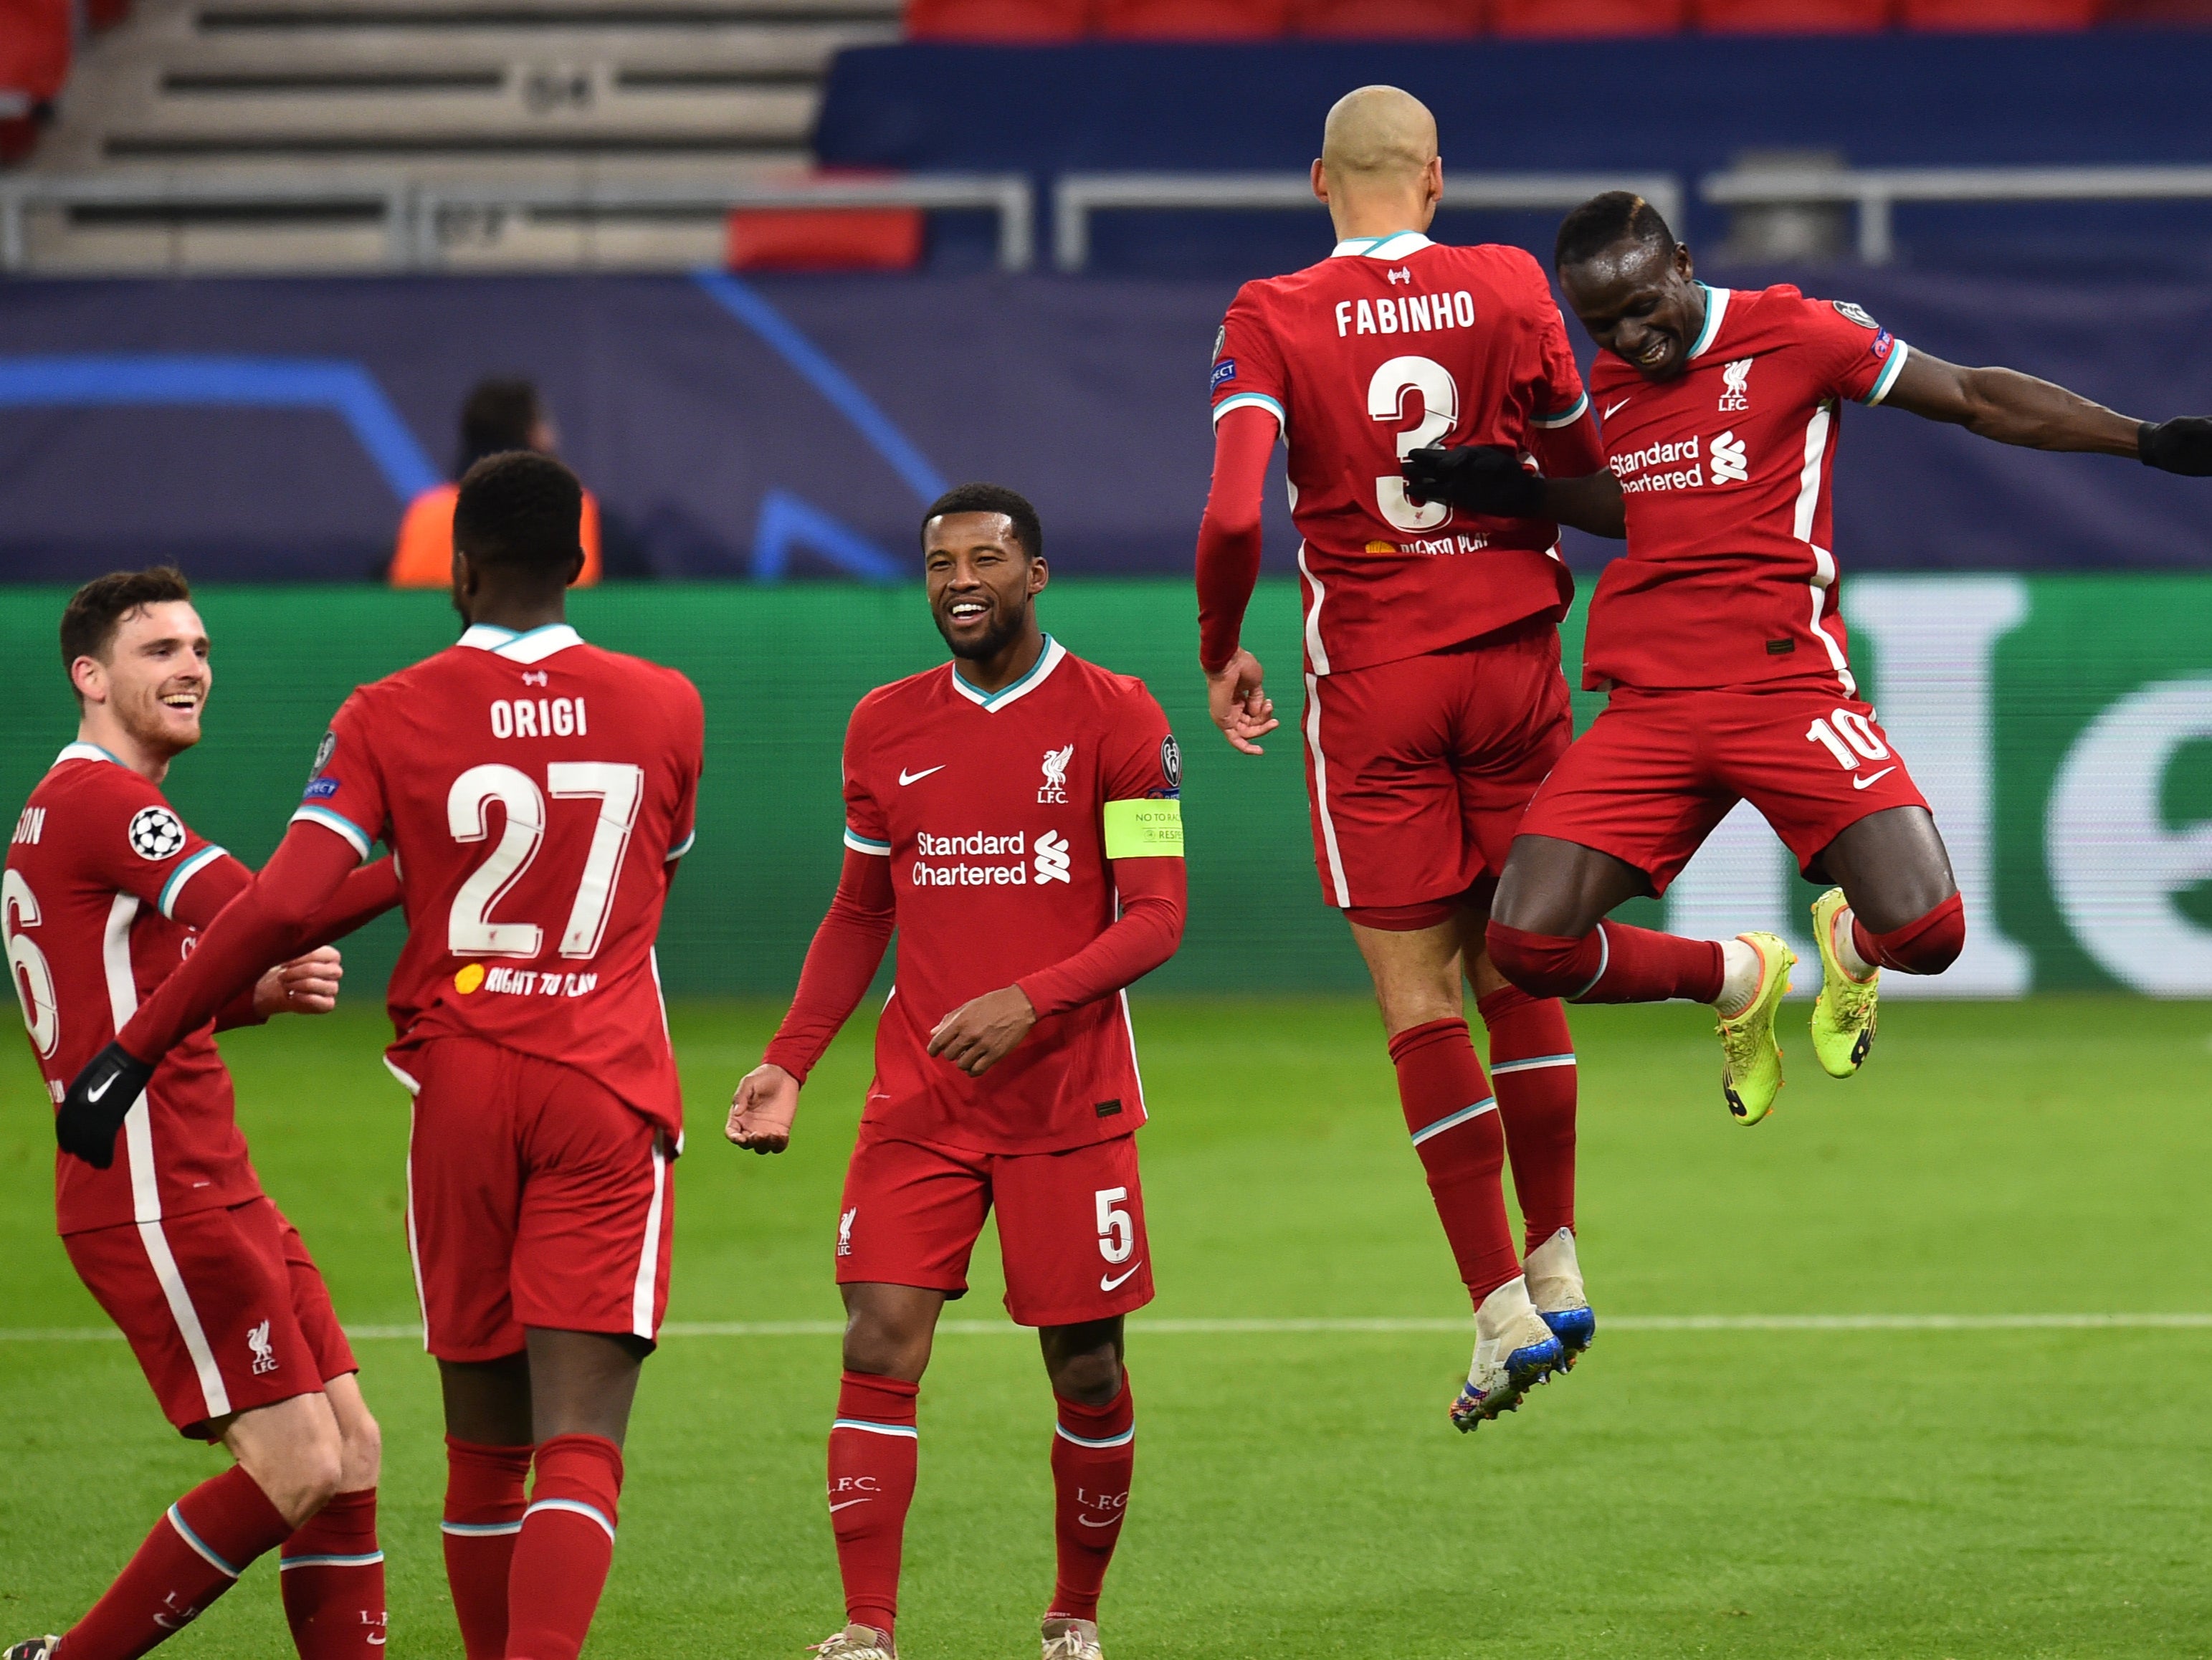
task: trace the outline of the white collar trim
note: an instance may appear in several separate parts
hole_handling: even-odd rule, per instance
[[[994,693],[987,693],[968,684],[959,672],[957,662],[949,666],[952,685],[958,693],[987,711],[995,712],[1042,685],[1067,654],[1059,642],[1048,634],[1044,637],[1044,646],[1037,661],[1022,678]]]
[[[541,626],[521,634],[495,625],[475,624],[465,630],[457,643],[462,646],[483,650],[514,661],[533,664],[583,642],[573,626],[564,623]]]
[[[1723,327],[1731,293],[1730,289],[1699,283],[1706,291],[1706,313],[1704,325],[1698,340],[1688,354],[1688,360],[1693,360],[1702,356],[1716,343]]]
[[[62,747],[53,765],[58,766],[70,760],[85,760],[124,764],[118,757],[100,746],[82,741],[74,741]]]
[[[1381,237],[1352,238],[1338,242],[1332,253],[1331,258],[1362,256],[1387,260],[1397,259],[1432,245],[1431,239],[1421,232],[1407,230]]]

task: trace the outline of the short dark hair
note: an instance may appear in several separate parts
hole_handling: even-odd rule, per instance
[[[473,464],[461,481],[453,515],[453,544],[475,563],[546,576],[566,575],[568,564],[580,553],[582,488],[574,474],[556,459],[524,449],[488,456]]]
[[[1584,263],[1625,240],[1656,247],[1663,256],[1672,257],[1677,242],[1662,216],[1643,196],[1615,190],[1595,196],[1573,210],[1561,223],[1555,244],[1555,270]]]
[[[191,600],[190,586],[181,571],[172,566],[156,566],[142,570],[111,573],[84,584],[72,595],[63,613],[59,633],[61,653],[66,675],[78,659],[88,656],[105,662],[123,620],[152,604]]]
[[[532,433],[543,417],[543,404],[535,385],[521,377],[495,377],[483,380],[471,392],[461,410],[461,453],[459,471],[464,472],[483,456],[530,447]]]
[[[980,482],[963,484],[945,492],[925,510],[920,532],[926,538],[927,524],[933,520],[951,514],[984,513],[1002,514],[1011,520],[1016,538],[1030,559],[1038,558],[1044,550],[1041,522],[1033,504],[1015,491],[1000,485]]]

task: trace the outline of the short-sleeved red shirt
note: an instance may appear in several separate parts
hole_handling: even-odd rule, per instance
[[[7,854],[0,925],[34,1057],[54,1100],[191,950],[196,933],[174,915],[191,884],[223,881],[240,890],[251,877],[244,866],[191,830],[152,782],[96,745],[75,742],[64,749],[21,812]],[[57,1156],[57,1219],[64,1234],[242,1204],[262,1193],[234,1118],[232,1082],[216,1046],[210,1023],[169,1050],[125,1121],[114,1163],[103,1171],[70,1156]]]
[[[863,1119],[887,1134],[989,1153],[1051,1152],[1129,1134],[1146,1119],[1125,993],[1042,1018],[1017,1049],[979,1079],[926,1053],[933,1028],[961,1004],[1074,956],[1115,921],[1116,899],[1109,860],[1124,855],[1119,819],[1177,799],[1181,761],[1164,714],[1141,683],[1077,658],[1048,636],[1037,665],[1024,678],[991,695],[975,690],[950,664],[873,690],[854,709],[844,747],[847,847],[890,860],[897,931],[896,984],[877,1030],[876,1067]]]
[[[1649,382],[1618,356],[1602,353],[1591,376],[1609,464],[1625,492],[1627,550],[1605,569],[1592,600],[1584,655],[1584,684],[1690,689],[1805,681],[1856,695],[1837,599],[1831,500],[1841,400],[1879,404],[1893,386],[1910,350],[1855,305],[1808,299],[1790,284],[1757,291],[1707,288],[1705,323],[1682,374],[1663,383]]]
[[[397,859],[410,930],[389,988],[393,1067],[404,1073],[412,1047],[438,1036],[466,1035],[588,1072],[638,1111],[680,1136],[681,1102],[653,954],[673,861],[690,848],[702,757],[703,711],[696,689],[675,670],[587,645],[565,623],[520,634],[478,624],[451,648],[353,693],[337,712],[295,818],[336,830],[363,854],[382,839]]]
[[[1472,515],[1446,504],[1408,502],[1399,464],[1413,448],[1432,444],[1504,444],[1533,454],[1552,476],[1586,476],[1603,465],[1587,398],[1544,272],[1524,250],[1500,246],[1449,246],[1408,232],[1340,243],[1332,258],[1287,276],[1244,283],[1226,314],[1211,368],[1213,418],[1245,407],[1271,412],[1285,435],[1304,588],[1307,667],[1316,674],[1355,669],[1441,649],[1532,616],[1563,616],[1574,591],[1551,524]]]

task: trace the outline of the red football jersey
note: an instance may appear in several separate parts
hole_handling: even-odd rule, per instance
[[[1444,503],[1414,504],[1407,499],[1399,463],[1413,448],[1433,444],[1503,444],[1532,453],[1553,476],[1586,476],[1602,466],[1595,426],[1557,307],[1540,266],[1523,250],[1502,246],[1449,246],[1412,232],[1340,243],[1330,258],[1288,276],[1244,283],[1227,313],[1215,350],[1211,384],[1215,421],[1232,408],[1259,407],[1273,414],[1284,431],[1304,591],[1307,668],[1316,674],[1359,668],[1439,649],[1535,615],[1563,616],[1574,589],[1557,550],[1556,525],[1468,514]]]
[[[190,830],[153,783],[96,745],[72,742],[34,789],[19,818],[5,862],[0,924],[33,1053],[53,1101],[192,948],[196,933],[173,916],[188,884],[223,880],[234,894],[251,879],[246,867]],[[64,1234],[243,1203],[262,1194],[234,1119],[232,1083],[214,1042],[210,1023],[172,1048],[125,1119],[115,1161],[106,1171],[57,1154],[58,1231]]]
[[[397,858],[410,930],[391,983],[392,1065],[404,1073],[410,1049],[439,1035],[468,1035],[589,1072],[638,1111],[680,1136],[682,1105],[653,953],[673,861],[690,848],[702,755],[703,710],[697,690],[677,671],[589,646],[566,623],[520,634],[478,624],[451,648],[352,694],[337,714],[295,820],[313,820],[346,837],[364,854],[381,838]]]
[[[1148,809],[1177,799],[1181,762],[1164,712],[1140,682],[1077,659],[1048,636],[1037,664],[1024,678],[991,695],[973,689],[950,664],[876,690],[860,702],[849,723],[843,759],[848,848],[891,860],[897,932],[896,988],[877,1028],[876,1070],[863,1117],[886,1133],[982,1152],[1054,1152],[1131,1133],[1146,1119],[1125,993],[1042,1018],[1007,1057],[979,1079],[926,1053],[933,1029],[961,1004],[1075,955],[1116,918],[1110,859],[1152,854],[1135,827]]]
[[[1601,354],[1592,375],[1609,463],[1626,496],[1627,550],[1606,568],[1592,600],[1583,660],[1586,687],[1613,682],[1646,688],[1703,688],[1805,680],[1855,695],[1831,549],[1831,492],[1841,399],[1878,404],[1893,386],[1910,350],[1855,305],[1807,299],[1790,284],[1755,291],[1708,288],[1705,323],[1680,375],[1655,385],[1613,353]]]

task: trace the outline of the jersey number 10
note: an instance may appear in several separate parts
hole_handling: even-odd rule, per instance
[[[549,763],[544,794],[531,776],[508,764],[483,764],[467,769],[453,784],[447,801],[449,830],[458,842],[483,842],[489,835],[488,806],[495,800],[505,809],[505,828],[489,857],[469,876],[454,896],[449,915],[448,948],[455,956],[534,958],[541,952],[544,931],[535,922],[491,921],[489,912],[527,871],[544,836],[547,794],[556,799],[598,798],[600,806],[590,846],[558,951],[564,958],[589,958],[599,950],[643,792],[643,769],[633,764],[587,762]]]

